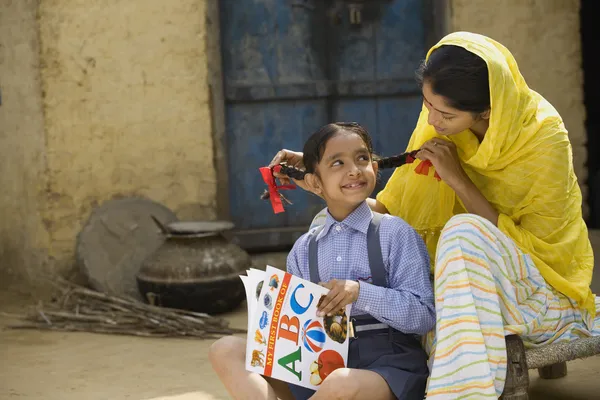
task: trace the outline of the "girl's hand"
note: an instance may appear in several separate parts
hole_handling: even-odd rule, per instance
[[[437,138],[433,138],[424,144],[416,155],[418,159],[431,161],[437,173],[443,181],[455,190],[460,185],[466,182],[470,182],[470,179],[462,167],[458,156],[456,147],[454,143],[447,140]]]
[[[334,279],[325,283],[319,283],[322,286],[331,290],[319,303],[317,307],[318,309],[317,316],[321,317],[343,308],[347,305],[353,303],[358,299],[360,287],[359,283],[357,281],[349,280],[338,280]]]

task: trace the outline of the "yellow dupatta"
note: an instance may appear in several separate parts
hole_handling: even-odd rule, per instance
[[[498,228],[512,239],[523,252],[530,255],[547,283],[595,315],[594,297],[589,287],[592,279],[593,255],[581,209],[582,198],[572,164],[572,151],[567,131],[559,114],[542,96],[528,87],[513,56],[504,46],[485,36],[464,32],[447,35],[428,52],[427,59],[433,50],[443,45],[453,45],[462,47],[482,58],[488,66],[491,100],[491,113],[488,130],[481,144],[470,130],[446,137],[456,144],[463,167],[476,186],[500,214]],[[419,163],[418,159],[414,164],[408,164],[396,169],[383,191],[376,198],[387,207],[390,214],[401,217],[416,229],[424,239],[433,262],[441,229],[453,215],[466,212],[463,205],[448,185],[435,179],[431,170],[428,176],[413,172]],[[432,126],[427,124],[428,112],[424,106],[406,151],[418,149],[431,138],[440,137]]]

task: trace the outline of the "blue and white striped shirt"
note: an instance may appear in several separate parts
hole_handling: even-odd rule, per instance
[[[435,311],[433,290],[429,277],[430,270],[429,257],[424,242],[414,229],[401,219],[390,215],[384,215],[379,229],[382,254],[387,274],[388,288],[372,285],[367,248],[367,231],[373,214],[367,203],[365,201],[342,222],[336,221],[328,212],[323,230],[317,235],[319,275],[322,281],[326,282],[333,279],[344,280],[358,280],[360,285],[359,297],[352,307],[352,315],[369,314],[378,320],[406,333],[423,335],[432,329],[435,323]],[[287,269],[289,273],[310,281],[308,249],[310,237],[308,232],[297,240],[287,259]]]

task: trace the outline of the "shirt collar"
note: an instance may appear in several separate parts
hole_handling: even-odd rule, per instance
[[[366,201],[364,201],[351,213],[343,221],[339,222],[332,217],[328,209],[325,223],[323,229],[317,238],[317,240],[328,234],[332,226],[336,224],[340,224],[366,234],[368,230],[368,228],[373,216],[372,212]]]

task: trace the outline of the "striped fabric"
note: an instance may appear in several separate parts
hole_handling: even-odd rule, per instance
[[[574,301],[559,293],[546,283],[528,255],[522,253],[511,240],[487,220],[474,215],[463,214],[454,217],[449,221],[441,235],[438,245],[434,280],[437,318],[435,333],[428,336],[431,374],[428,386],[427,399],[497,398],[502,393],[506,376],[506,358],[505,335],[518,334],[523,340],[527,348],[594,335],[600,335],[600,316],[594,321],[587,311],[579,310]],[[600,309],[600,301],[596,297],[596,306]]]

